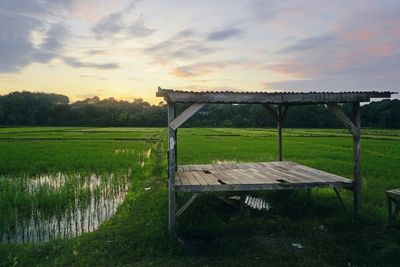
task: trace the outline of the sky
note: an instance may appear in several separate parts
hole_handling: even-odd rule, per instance
[[[247,91],[318,91],[387,90],[399,92],[400,86],[400,0],[366,1],[336,1],[214,0],[193,1],[189,0],[143,0],[139,1],[123,0],[0,0],[0,95],[19,90],[60,93],[69,96],[72,101],[94,96],[115,98],[130,101],[138,97],[156,105],[161,99],[155,96],[157,87],[199,91],[214,90]]]

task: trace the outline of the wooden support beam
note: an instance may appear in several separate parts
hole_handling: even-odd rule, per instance
[[[178,217],[183,214],[183,213],[191,204],[197,197],[198,195],[198,193],[196,193],[192,195],[185,203],[176,213],[176,217]]]
[[[282,127],[283,121],[288,109],[288,106],[284,106],[282,111],[282,105],[278,105],[277,109],[273,108],[271,105],[267,104],[262,104],[265,109],[270,113],[274,120],[277,124],[278,134],[278,160],[282,162]]]
[[[282,107],[280,104],[278,107],[278,113],[277,111],[278,117],[277,125],[278,131],[278,160],[281,161],[282,161]]]
[[[355,183],[354,194],[354,211],[356,216],[358,217],[361,206],[361,183],[362,185],[361,176],[361,146],[360,137],[361,130],[360,132],[361,127],[360,110],[360,104],[361,103],[357,102],[353,104],[353,121],[358,130],[358,135],[353,135],[353,179]]]
[[[283,111],[280,117],[280,120],[283,121],[289,108],[289,106],[284,106]]]
[[[175,130],[180,126],[198,111],[206,104],[204,103],[195,103],[190,106],[172,121],[170,122],[169,123],[169,127]]]
[[[360,128],[355,125],[346,115],[339,106],[335,103],[329,103],[325,105],[327,105],[328,109],[338,117],[353,136],[358,138],[360,135]]]
[[[277,113],[276,109],[275,109],[269,104],[262,104],[262,105],[270,114],[273,118],[276,123],[279,119],[278,113]]]
[[[168,208],[169,215],[168,217],[169,221],[168,225],[169,233],[172,234],[174,233],[176,224],[176,198],[175,185],[176,153],[176,130],[168,126],[168,197],[169,195]],[[168,104],[168,123],[172,122],[175,118],[175,104]]]

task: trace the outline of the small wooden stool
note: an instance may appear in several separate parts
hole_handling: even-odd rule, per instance
[[[387,190],[386,192],[388,207],[388,226],[391,227],[396,223],[397,218],[399,214],[400,208],[400,188],[395,189]],[[394,207],[393,205],[394,202]]]

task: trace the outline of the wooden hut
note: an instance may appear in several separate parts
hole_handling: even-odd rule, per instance
[[[327,188],[333,188],[341,201],[337,188],[343,188],[352,191],[354,196],[354,214],[358,214],[361,204],[361,170],[360,153],[361,149],[360,140],[361,135],[360,114],[360,102],[368,102],[373,98],[390,98],[393,93],[388,91],[342,92],[310,92],[306,93],[292,92],[279,92],[275,93],[261,92],[202,92],[182,91],[158,88],[157,97],[163,97],[168,105],[168,178],[169,200],[169,231],[173,232],[176,225],[176,219],[191,203],[196,197],[198,192],[221,191],[274,190],[282,189]],[[264,162],[228,164],[182,165],[177,165],[177,131],[179,127],[205,105],[214,103],[239,104],[261,104],[272,116],[277,124],[278,132],[278,162]],[[341,120],[353,137],[353,180],[349,179],[289,161],[282,161],[282,123],[289,107],[293,105],[310,105],[312,104],[323,104]],[[193,196],[177,211],[176,198],[178,192],[194,192]],[[352,118],[348,117],[341,109],[340,103],[352,103]],[[176,114],[176,106],[179,102],[191,105],[180,114]]]

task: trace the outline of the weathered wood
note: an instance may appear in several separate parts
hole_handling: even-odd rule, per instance
[[[178,116],[172,121],[169,123],[169,127],[175,130],[180,126],[198,111],[206,104],[204,103],[194,103],[185,110]]]
[[[175,218],[176,210],[176,196],[175,183],[176,161],[175,163],[176,157],[176,131],[170,127],[168,127],[168,193],[169,199],[168,203],[169,209],[169,219],[168,228],[171,235],[175,231],[176,223],[176,216]],[[172,122],[175,117],[175,104],[168,104],[168,122]]]
[[[175,171],[177,170],[178,162],[177,151],[178,153],[178,129],[176,129],[175,132],[174,136],[175,138],[175,150],[174,148],[175,152]],[[176,110],[175,108],[175,112],[176,114]]]
[[[279,119],[278,113],[276,109],[275,109],[269,104],[262,104],[262,105],[270,114],[273,118],[273,119],[276,123]]]
[[[388,190],[386,191],[386,195],[391,198],[395,199],[400,200],[400,188],[396,189],[394,189]]]
[[[280,116],[280,120],[283,122],[284,119],[289,108],[289,106],[285,105],[283,109],[283,111]]]
[[[280,104],[278,107],[278,118],[277,122],[278,134],[278,160],[281,161],[282,161],[282,119],[283,121],[282,114],[282,108]]]
[[[190,168],[178,168],[177,176],[181,178],[181,184],[175,184],[176,191],[192,192],[215,191],[265,190],[274,189],[286,189],[309,188],[319,187],[344,188],[353,187],[353,181],[339,176],[332,175],[328,173],[310,168],[316,171],[311,171],[304,166],[293,162],[276,162],[246,163],[241,163],[223,164],[228,168],[222,169],[218,168],[219,164],[194,165],[190,165]],[[192,171],[184,171],[190,169]],[[205,185],[204,181],[208,182]]]
[[[388,224],[389,228],[395,225],[395,224],[399,224],[396,222],[400,212],[400,189],[393,189],[391,190],[387,190],[386,192],[388,208]]]
[[[343,103],[360,102],[368,102],[372,98],[386,98],[391,96],[392,92],[379,92],[375,91],[365,92],[322,92],[318,93],[314,92],[308,93],[278,93],[256,92],[198,92],[176,91],[169,89],[158,89],[160,90],[155,94],[160,97],[164,97],[167,102],[174,103],[178,102],[183,103],[257,103],[280,104],[294,104],[298,103],[307,104]]]
[[[196,193],[192,195],[185,203],[176,213],[176,217],[179,217],[192,203],[197,197],[198,195],[198,193]]]
[[[270,104],[262,104],[264,108],[268,111],[273,118],[277,125],[278,133],[278,160],[282,162],[282,127],[283,121],[288,110],[288,106],[284,106],[283,111],[282,109],[282,105],[279,104],[277,108],[273,108]]]
[[[327,105],[328,109],[338,117],[353,136],[357,137],[360,136],[360,128],[355,125],[346,115],[338,105],[334,103],[328,103]]]
[[[353,179],[355,184],[354,193],[354,213],[358,217],[361,206],[361,182],[362,184],[361,177],[361,146],[360,137],[361,130],[360,132],[361,127],[360,108],[360,103],[353,103],[353,121],[355,126],[358,130],[359,135],[353,135]]]

